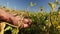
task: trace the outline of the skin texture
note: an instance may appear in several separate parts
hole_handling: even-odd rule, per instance
[[[24,28],[29,27],[30,23],[31,25],[31,20],[27,18],[24,18],[22,22],[23,22],[21,27]]]
[[[3,21],[7,22],[13,25],[18,26],[18,22],[22,19],[21,18],[20,16],[15,16],[6,12],[4,11],[6,10],[0,9],[0,20]],[[24,18],[22,21],[22,23],[20,27],[23,28],[29,27],[29,26],[31,23],[32,22],[31,19],[27,18]]]

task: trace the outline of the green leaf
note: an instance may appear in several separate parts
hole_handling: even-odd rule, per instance
[[[11,30],[13,29],[11,28],[13,27],[9,26],[4,30],[6,31],[10,29]]]
[[[30,6],[35,6],[36,4],[32,2],[30,2]]]
[[[14,28],[12,31],[12,34],[18,34],[19,30],[18,28]]]

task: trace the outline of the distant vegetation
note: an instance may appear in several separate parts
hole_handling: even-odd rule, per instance
[[[4,7],[0,9],[2,9],[7,10],[5,11],[13,14],[16,14],[20,16],[22,15],[23,17],[25,15],[29,17],[32,21],[31,25],[29,26],[31,27],[19,29],[14,27],[14,28],[10,25],[7,24],[5,28],[5,32],[3,33],[8,34],[60,34],[60,8],[59,6],[57,11],[55,11],[56,6],[59,5],[60,5],[58,1],[57,0],[53,3],[49,2],[48,4],[51,8],[51,11],[49,12],[44,12],[43,6],[42,8],[41,6],[39,10],[41,11],[37,12],[31,12],[20,10],[15,10]],[[33,6],[32,4],[31,6]],[[18,31],[19,31],[19,32],[18,33]]]

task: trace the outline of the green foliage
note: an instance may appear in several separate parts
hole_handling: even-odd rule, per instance
[[[20,16],[22,15],[22,16],[28,16],[32,21],[31,25],[30,25],[30,27],[27,28],[22,28],[23,29],[15,28],[9,25],[5,29],[5,31],[7,31],[10,30],[11,31],[11,34],[60,34],[60,13],[58,9],[56,13],[54,9],[54,12],[52,12],[53,14],[52,14],[49,12],[47,14],[46,12],[25,12],[25,11],[13,10],[11,9],[11,10],[6,9],[6,12],[12,13],[12,14],[16,14]],[[52,4],[52,3],[48,3],[50,7],[53,9],[55,8],[55,4]],[[35,6],[36,5],[31,2],[31,6]],[[52,10],[53,11],[53,10]],[[19,30],[20,30],[20,31]],[[6,34],[7,34],[7,33]]]
[[[60,21],[60,16],[58,16],[58,12],[56,13],[56,12],[54,14],[46,13],[46,12],[45,13],[34,12],[34,13],[30,12],[27,13],[27,12],[24,12],[23,15],[25,15],[28,16],[32,20],[32,22],[29,28],[24,28],[24,29],[22,28],[23,29],[13,28],[12,26],[9,25],[9,26],[6,27],[5,29],[5,31],[7,31],[10,30],[12,34],[18,34],[19,33],[19,34],[60,34],[60,28],[59,28],[60,24],[59,24],[60,22],[59,21]],[[17,13],[18,15],[20,15]],[[19,12],[20,13],[20,12]],[[22,13],[22,12],[21,13]],[[57,16],[58,16],[58,17]],[[20,31],[19,31],[20,30]]]

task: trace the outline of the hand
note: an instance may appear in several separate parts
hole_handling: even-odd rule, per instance
[[[21,28],[25,28],[29,27],[32,21],[30,20],[32,19],[24,18],[22,22]]]
[[[21,18],[20,16],[15,16],[6,12],[4,11],[6,10],[0,9],[0,20],[5,21],[13,25],[18,26],[18,22],[22,19]],[[29,25],[31,24],[31,19],[25,18],[22,20],[21,28],[25,28],[30,26]]]

